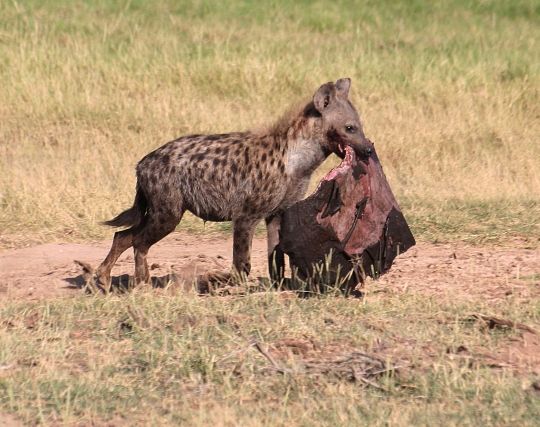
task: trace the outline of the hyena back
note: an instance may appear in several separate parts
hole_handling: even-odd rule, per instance
[[[179,138],[166,144],[145,156],[137,165],[137,187],[134,206],[104,224],[116,227],[130,227],[115,234],[110,252],[97,271],[97,284],[106,290],[109,286],[111,269],[121,253],[133,245],[135,254],[135,279],[137,283],[150,281],[146,257],[151,246],[173,231],[180,221],[185,211],[189,211],[206,221],[233,221],[233,267],[237,272],[249,274],[251,244],[256,224],[265,218],[267,226],[269,262],[284,255],[275,249],[279,241],[280,216],[283,211],[303,198],[313,172],[331,152],[343,157],[346,147],[352,147],[359,156],[370,156],[372,143],[365,138],[357,111],[348,99],[350,79],[340,79],[335,83],[329,82],[319,88],[311,101],[300,110],[288,113],[272,126],[263,131],[208,135],[192,135]],[[282,273],[271,270],[271,275],[276,280]]]

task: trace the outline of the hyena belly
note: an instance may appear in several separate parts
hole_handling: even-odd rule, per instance
[[[215,171],[209,170],[199,170],[195,169],[187,176],[182,175],[176,178],[177,180],[176,184],[180,190],[183,196],[183,207],[204,220],[220,222],[221,221],[230,221],[238,217],[243,210],[249,195],[249,190],[252,184],[246,181],[239,183],[227,177],[219,177],[213,178]]]

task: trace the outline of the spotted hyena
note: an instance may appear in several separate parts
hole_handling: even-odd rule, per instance
[[[283,211],[304,197],[313,171],[333,152],[342,158],[347,146],[352,147],[359,156],[370,156],[372,143],[365,137],[358,113],[348,98],[350,79],[345,78],[324,84],[316,91],[311,101],[299,109],[290,111],[272,125],[263,130],[211,135],[196,135],[184,136],[169,142],[145,156],[136,167],[137,182],[135,199],[133,206],[105,224],[116,227],[130,227],[115,233],[111,250],[96,272],[98,284],[104,288],[109,286],[111,269],[121,253],[133,245],[135,256],[135,283],[148,282],[150,278],[146,257],[151,246],[173,231],[187,210],[206,221],[233,221],[233,267],[237,272],[247,274],[250,270],[250,254],[253,235],[257,223],[264,219],[267,226],[269,264],[278,259],[277,265],[282,265],[283,254],[276,249],[279,239],[280,219]],[[272,277],[276,278],[283,273],[270,270]]]

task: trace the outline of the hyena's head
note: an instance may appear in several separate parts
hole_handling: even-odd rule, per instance
[[[343,159],[348,147],[352,148],[357,156],[361,158],[367,158],[373,152],[373,144],[365,137],[361,122],[357,111],[348,98],[351,81],[349,78],[343,78],[336,81],[336,83],[330,82],[323,85],[318,89],[313,98],[313,102],[316,109],[321,115],[322,119],[322,141],[323,149],[328,152],[333,152]]]

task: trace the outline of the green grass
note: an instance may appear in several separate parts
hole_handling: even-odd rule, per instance
[[[486,240],[505,241],[509,235],[525,237],[540,233],[540,185],[539,62],[540,14],[537,1],[386,1],[289,2],[277,1],[164,1],[160,2],[4,1],[0,5],[0,226],[4,234],[41,240],[102,238],[110,234],[97,224],[132,204],[135,164],[145,153],[173,138],[189,132],[218,132],[251,128],[277,119],[290,105],[309,98],[321,83],[347,75],[353,79],[352,98],[360,109],[368,136],[374,140],[389,180],[418,238],[428,240],[476,239],[485,229],[471,226],[479,215],[491,218]],[[200,232],[201,225],[188,216],[183,225]],[[315,179],[336,162],[334,157],[321,169]],[[222,230],[228,227],[209,225],[207,230]]]
[[[276,292],[250,294],[242,298],[196,297],[141,290],[127,295],[103,297],[81,297],[68,301],[53,301],[31,304],[12,304],[1,309],[0,344],[0,366],[8,367],[0,373],[0,409],[15,413],[26,423],[79,422],[103,424],[108,420],[149,425],[318,425],[467,425],[481,422],[487,425],[534,425],[540,414],[539,398],[529,389],[534,375],[515,376],[512,371],[490,368],[491,359],[482,356],[509,345],[518,332],[511,330],[487,330],[476,324],[462,321],[472,312],[493,310],[480,302],[455,302],[448,299],[401,293],[369,294],[365,301],[330,297],[284,299]],[[282,375],[272,371],[270,363],[250,345],[253,340],[282,351],[274,354],[281,366],[298,370],[308,357],[335,357],[355,349],[384,357],[388,363],[402,369],[374,380],[381,388],[337,378],[330,373],[323,375],[295,373]],[[517,308],[509,301],[497,308],[501,314],[534,327],[540,326],[540,307],[537,301],[530,301]],[[292,340],[308,348],[311,354],[283,353],[283,344]],[[466,357],[454,354],[459,345],[467,348]]]

